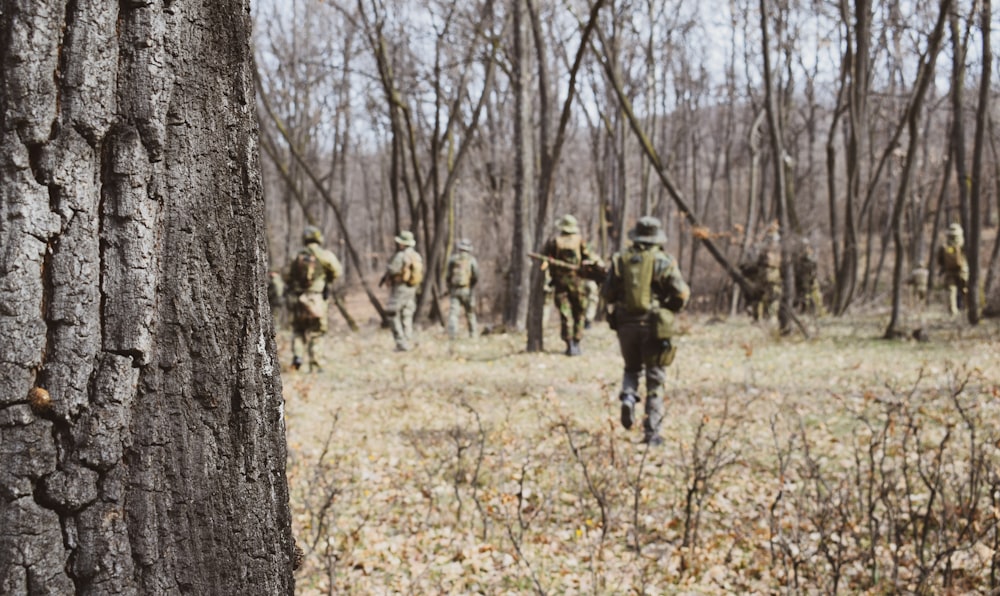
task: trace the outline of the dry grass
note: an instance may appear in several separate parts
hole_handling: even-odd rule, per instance
[[[296,539],[307,555],[298,575],[298,593],[413,594],[625,593],[872,592],[966,586],[988,591],[995,534],[990,512],[976,512],[978,534],[934,567],[906,544],[903,517],[936,537],[933,515],[920,516],[912,496],[930,494],[956,508],[950,489],[906,486],[908,461],[924,462],[937,448],[940,478],[961,486],[979,456],[991,472],[999,461],[992,443],[1000,418],[1000,343],[996,321],[971,329],[959,321],[929,315],[930,343],[880,341],[886,318],[876,313],[861,320],[823,319],[812,339],[778,338],[773,330],[738,319],[715,323],[698,316],[683,317],[679,354],[669,373],[665,446],[647,451],[636,428],[627,433],[618,424],[617,392],[622,367],[614,334],[601,323],[587,334],[582,358],[565,358],[555,327],[548,329],[546,354],[525,354],[523,335],[499,335],[449,342],[440,327],[421,330],[415,352],[394,354],[390,334],[369,323],[356,335],[337,328],[326,337],[327,373],[284,372],[290,482]],[[876,487],[872,509],[834,527],[823,523],[848,512],[853,488]],[[965,426],[957,404],[972,407],[976,423]],[[842,558],[832,554],[831,543],[849,543]],[[879,524],[865,544],[863,522]],[[889,479],[878,466],[904,470]],[[287,363],[287,332],[278,341]]]

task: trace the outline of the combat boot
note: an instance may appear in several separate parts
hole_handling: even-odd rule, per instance
[[[301,367],[303,362],[301,357],[297,356],[294,356],[291,365],[294,370],[299,370]]]
[[[660,446],[664,443],[664,439],[660,435],[656,433],[648,433],[644,435],[642,442],[652,447],[656,447]]]
[[[579,340],[574,340],[572,345],[572,349],[571,356],[582,356],[582,348]]]
[[[635,418],[635,412],[636,396],[630,393],[624,393],[620,396],[621,406],[621,425],[627,430],[633,426]]]

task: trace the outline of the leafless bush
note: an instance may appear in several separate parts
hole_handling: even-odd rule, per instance
[[[682,547],[689,550],[698,545],[701,519],[705,501],[714,489],[714,482],[722,471],[738,462],[740,458],[740,451],[734,439],[740,428],[740,418],[734,415],[730,408],[731,404],[730,397],[726,395],[721,411],[715,416],[703,412],[697,423],[694,436],[688,448],[681,444],[680,463],[685,490],[683,502],[683,531]],[[690,563],[686,558],[682,567],[684,568]]]
[[[851,433],[850,457],[840,460],[815,452],[804,426],[778,449],[778,476],[786,481],[771,508],[773,563],[791,571],[788,581],[793,587],[820,586],[827,591],[900,589],[917,593],[995,589],[998,530],[995,503],[1000,485],[996,471],[998,432],[984,417],[978,395],[967,390],[975,373],[955,373],[953,386],[945,389],[925,388],[919,378],[907,392],[891,386],[884,397],[868,392],[856,416],[857,425]]]

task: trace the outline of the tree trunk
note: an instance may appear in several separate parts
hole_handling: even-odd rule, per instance
[[[982,59],[979,100],[976,112],[970,202],[969,240],[966,248],[969,270],[967,301],[968,322],[974,326],[979,323],[981,306],[979,292],[980,282],[980,248],[982,227],[980,201],[983,190],[983,156],[985,149],[985,136],[987,125],[986,116],[991,107],[989,99],[992,64],[992,50],[990,45],[991,11],[990,0],[984,0],[981,7]]]
[[[286,481],[283,408],[270,311],[264,294],[266,258],[251,65],[249,5],[246,1],[105,3],[47,0],[6,0],[0,9],[0,271],[0,573],[0,594],[292,594],[292,545]]]
[[[781,232],[781,263],[782,297],[778,316],[780,332],[784,334],[791,332],[791,308],[794,298],[794,272],[789,237],[791,230],[787,207],[788,193],[786,187],[786,155],[781,124],[781,106],[778,101],[774,87],[775,81],[770,62],[768,15],[766,0],[760,0],[761,35],[765,93],[766,94],[765,107],[773,157],[775,181],[774,195],[777,215]]]
[[[894,245],[894,260],[891,317],[884,335],[885,339],[893,339],[902,335],[900,316],[902,298],[905,251],[902,232],[902,215],[916,164],[920,139],[918,127],[920,114],[928,87],[932,81],[943,35],[945,21],[951,9],[951,0],[941,0],[939,17],[935,27],[929,36],[926,52],[918,67],[914,91],[906,113],[906,119],[908,131],[908,144],[903,166],[903,171],[892,210],[891,223]]]
[[[527,66],[529,62],[527,25],[524,21],[525,11],[524,0],[511,0],[513,41],[511,63],[511,85],[514,95],[514,148],[515,156],[514,173],[513,232],[511,247],[511,261],[507,286],[507,294],[503,320],[506,327],[512,330],[523,330],[528,305],[530,271],[527,261],[527,253],[532,250],[533,242],[528,216],[531,212],[534,202],[534,163],[531,139],[531,114],[532,108],[528,86]]]

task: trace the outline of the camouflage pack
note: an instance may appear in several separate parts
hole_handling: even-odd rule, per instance
[[[293,290],[300,292],[306,291],[316,279],[318,266],[318,261],[315,255],[307,249],[302,249],[291,262],[289,274],[289,282]]]
[[[963,268],[963,260],[962,248],[952,245],[943,246],[941,252],[942,256],[941,261],[942,268],[946,271],[957,271]]]
[[[448,282],[449,286],[462,288],[467,287],[471,284],[472,274],[472,265],[471,258],[466,254],[460,254],[449,263]]]
[[[423,282],[424,272],[423,261],[419,254],[412,250],[408,250],[405,256],[405,260],[401,274],[401,279],[404,284],[411,287],[419,286]]]

